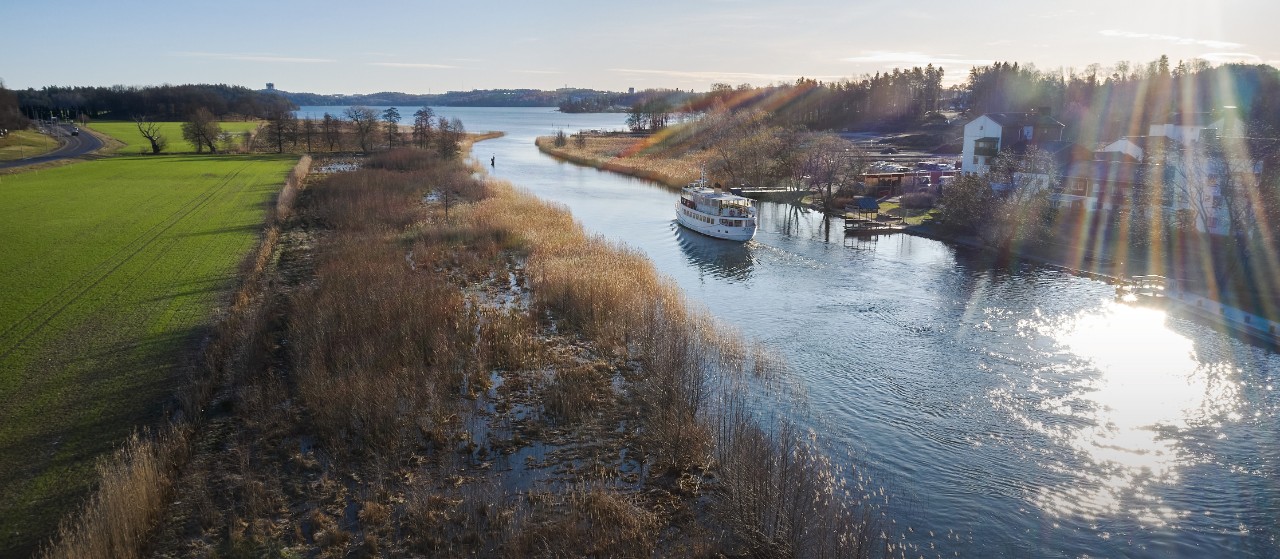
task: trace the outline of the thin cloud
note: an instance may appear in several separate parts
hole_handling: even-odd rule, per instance
[[[1121,30],[1110,29],[1099,31],[1101,35],[1112,37],[1158,41],[1181,45],[1196,45],[1208,48],[1223,49],[1234,49],[1246,46],[1240,43],[1225,41],[1192,38],[1161,34],[1145,33]]]
[[[456,66],[439,64],[425,63],[390,62],[389,62],[371,62],[367,65],[395,68],[407,68],[430,69],[449,69],[456,68]]]
[[[235,53],[217,53],[184,51],[171,53],[175,56],[224,60],[273,63],[332,63],[337,61],[330,59],[291,57],[261,54]]]
[[[791,81],[801,76],[794,74],[769,74],[740,72],[664,70],[613,68],[608,71],[630,74],[658,75],[679,78],[702,80],[717,82],[726,82],[742,80],[749,80],[770,82],[779,81]],[[839,76],[806,76],[810,78],[825,80],[841,78]]]
[[[1262,63],[1262,58],[1257,55],[1249,53],[1227,52],[1221,52],[1219,53],[1205,53],[1196,57],[1214,63],[1227,63],[1240,62],[1252,64]]]
[[[925,66],[932,63],[936,66],[947,65],[984,65],[992,63],[994,59],[975,59],[963,58],[953,54],[930,54],[912,51],[906,52],[884,51],[864,51],[862,55],[841,59],[846,62],[867,63],[878,63],[888,66]]]
[[[555,75],[561,74],[565,73],[561,71],[549,70],[515,70],[516,73],[534,74],[545,75]]]

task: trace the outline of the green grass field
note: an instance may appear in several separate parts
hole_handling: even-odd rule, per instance
[[[287,156],[123,156],[0,177],[0,298],[0,490],[0,557],[27,553],[53,530],[59,517],[83,497],[93,481],[93,461],[119,443],[134,427],[152,422],[181,381],[181,360],[206,332],[216,309],[235,282],[239,262],[258,240],[266,208],[296,160]]]
[[[59,144],[51,138],[32,130],[14,131],[0,139],[0,161],[11,161],[43,154],[51,151],[57,148]]]
[[[104,121],[89,123],[90,128],[124,142],[125,146],[119,149],[118,153],[122,155],[131,155],[143,153],[150,153],[150,144],[138,131],[135,123],[130,121]],[[169,140],[169,146],[163,153],[177,154],[195,152],[195,147],[182,138],[181,122],[161,122],[161,133]],[[220,122],[221,130],[231,133],[239,141],[239,137],[242,132],[255,130],[260,123],[253,121]]]

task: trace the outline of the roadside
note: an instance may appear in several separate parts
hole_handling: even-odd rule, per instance
[[[15,130],[0,137],[0,162],[20,161],[46,154],[58,148],[60,144],[52,137],[34,130]]]
[[[39,156],[4,162],[0,162],[0,175],[5,175],[29,171],[53,168],[101,156],[110,155],[113,151],[112,146],[122,145],[122,142],[103,134],[87,129],[78,129],[74,136],[67,132],[57,138],[62,142],[57,148]]]

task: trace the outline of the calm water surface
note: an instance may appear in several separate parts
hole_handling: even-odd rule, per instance
[[[827,228],[821,216],[774,204],[763,204],[758,237],[745,245],[711,239],[677,228],[672,217],[676,193],[646,182],[557,162],[534,148],[534,136],[588,129],[621,129],[624,115],[568,115],[549,109],[444,108],[436,112],[461,118],[469,131],[504,130],[508,136],[476,145],[476,159],[497,159],[491,173],[568,207],[587,229],[645,251],[657,266],[720,318],[783,354],[807,388],[812,412],[807,420],[827,448],[855,472],[850,479],[873,493],[912,557],[1280,557],[1280,403],[1277,355],[1224,337],[1209,328],[1155,310],[1116,305],[1110,286],[1040,266],[991,267],[978,254],[906,234],[855,241]],[[342,107],[302,109],[307,114],[341,113]],[[399,107],[407,120],[416,108]]]

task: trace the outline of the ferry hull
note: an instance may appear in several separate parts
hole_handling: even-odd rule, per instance
[[[756,227],[730,227],[699,221],[688,216],[681,210],[678,204],[676,217],[679,224],[693,231],[709,236],[727,240],[743,242],[751,240],[754,236]]]

